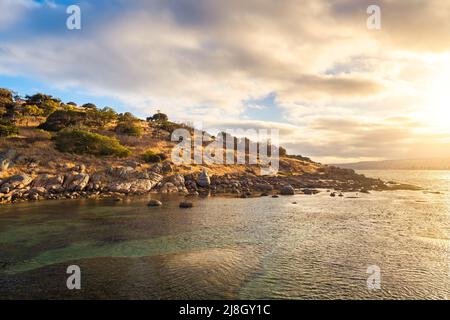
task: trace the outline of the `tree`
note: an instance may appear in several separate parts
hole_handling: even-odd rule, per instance
[[[145,162],[150,163],[155,163],[160,162],[166,159],[168,157],[163,153],[155,153],[155,152],[151,150],[148,150],[142,154],[142,158]]]
[[[48,100],[52,100],[52,97],[53,96],[40,93],[35,94],[30,96],[28,94],[25,98],[25,100],[26,104],[37,105],[39,106]]]
[[[0,137],[7,137],[12,135],[19,134],[18,129],[15,125],[13,121],[5,119],[0,119]]]
[[[95,104],[91,103],[87,103],[83,105],[82,104],[82,108],[87,109],[97,109],[97,106]]]
[[[151,117],[147,117],[146,119],[148,122],[152,121],[159,122],[163,122],[168,121],[168,116],[166,114],[162,113],[158,110],[158,112],[152,116]]]
[[[87,125],[92,126],[104,126],[108,123],[113,121],[117,119],[118,115],[117,114],[112,108],[106,107],[102,109],[88,109],[87,112],[88,119]]]
[[[129,112],[124,112],[126,113],[119,114],[118,117],[118,121],[121,122],[133,122],[138,120],[133,114]]]

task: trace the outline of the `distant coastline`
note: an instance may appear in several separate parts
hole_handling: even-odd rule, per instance
[[[351,163],[337,164],[333,165],[343,168],[358,170],[450,170],[450,158],[423,158],[421,159],[404,159],[394,160],[372,161],[367,161]]]

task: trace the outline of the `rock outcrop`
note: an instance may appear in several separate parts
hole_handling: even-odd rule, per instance
[[[200,187],[202,187],[206,188],[210,186],[211,182],[209,176],[206,171],[207,170],[203,170],[200,174],[197,182]]]
[[[86,187],[88,185],[89,179],[90,178],[88,174],[83,173],[71,172],[65,176],[63,187],[65,191],[73,192],[74,191],[83,191]]]
[[[127,162],[125,166],[112,166],[102,170],[94,171],[83,164],[68,163],[54,164],[53,167],[58,173],[39,173],[39,168],[27,166],[26,172],[2,178],[0,182],[0,203],[4,203],[28,200],[74,198],[84,197],[89,198],[108,197],[114,199],[120,199],[125,195],[139,195],[154,191],[162,193],[181,193],[189,195],[201,195],[233,194],[237,197],[244,198],[255,196],[266,196],[275,194],[288,195],[294,195],[296,189],[305,194],[314,195],[321,189],[328,189],[332,197],[344,192],[369,192],[369,190],[389,190],[406,189],[417,190],[416,187],[393,183],[389,184],[377,179],[368,178],[362,175],[356,174],[353,170],[330,167],[326,167],[315,173],[303,173],[296,175],[260,176],[249,171],[238,173],[228,173],[220,176],[216,175],[209,176],[207,172],[182,174],[172,172],[180,170],[167,161],[156,164],[149,168],[138,163]],[[37,163],[32,159],[24,159],[25,163]]]
[[[165,179],[161,184],[160,192],[163,193],[177,193],[175,192],[187,193],[189,192],[185,185],[185,179],[183,175],[179,174],[175,174]]]

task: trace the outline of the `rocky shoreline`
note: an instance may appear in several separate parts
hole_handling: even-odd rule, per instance
[[[331,193],[355,192],[368,193],[373,190],[377,191],[392,190],[419,190],[415,186],[399,184],[393,182],[387,183],[377,179],[368,178],[349,169],[343,169],[335,167],[325,167],[321,172],[272,176],[259,176],[250,172],[209,176],[206,170],[202,172],[185,174],[176,173],[176,168],[169,162],[157,163],[149,168],[137,163],[125,166],[112,166],[101,171],[87,172],[85,164],[79,164],[72,167],[65,165],[59,165],[56,173],[40,173],[36,168],[32,168],[25,172],[12,175],[0,181],[0,204],[27,201],[86,198],[94,199],[111,198],[119,201],[126,196],[159,193],[163,194],[178,193],[188,196],[193,196],[202,194],[219,195],[231,194],[242,198],[258,196],[280,195],[289,195],[300,193],[313,195],[321,191],[317,189],[325,189]]]

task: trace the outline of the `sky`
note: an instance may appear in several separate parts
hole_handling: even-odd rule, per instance
[[[281,142],[291,154],[300,154],[325,163],[338,163],[358,161],[450,156],[449,100],[450,66],[450,2],[438,0],[387,0],[383,1],[347,0],[111,0],[80,1],[56,0],[0,0],[0,86],[16,91],[22,95],[44,92],[68,101],[114,107],[118,112],[129,111],[143,118],[160,110],[177,122],[202,122],[204,128],[279,129]],[[81,9],[81,30],[67,30],[67,5],[78,4]],[[375,4],[381,8],[381,29],[367,29],[367,7]]]

